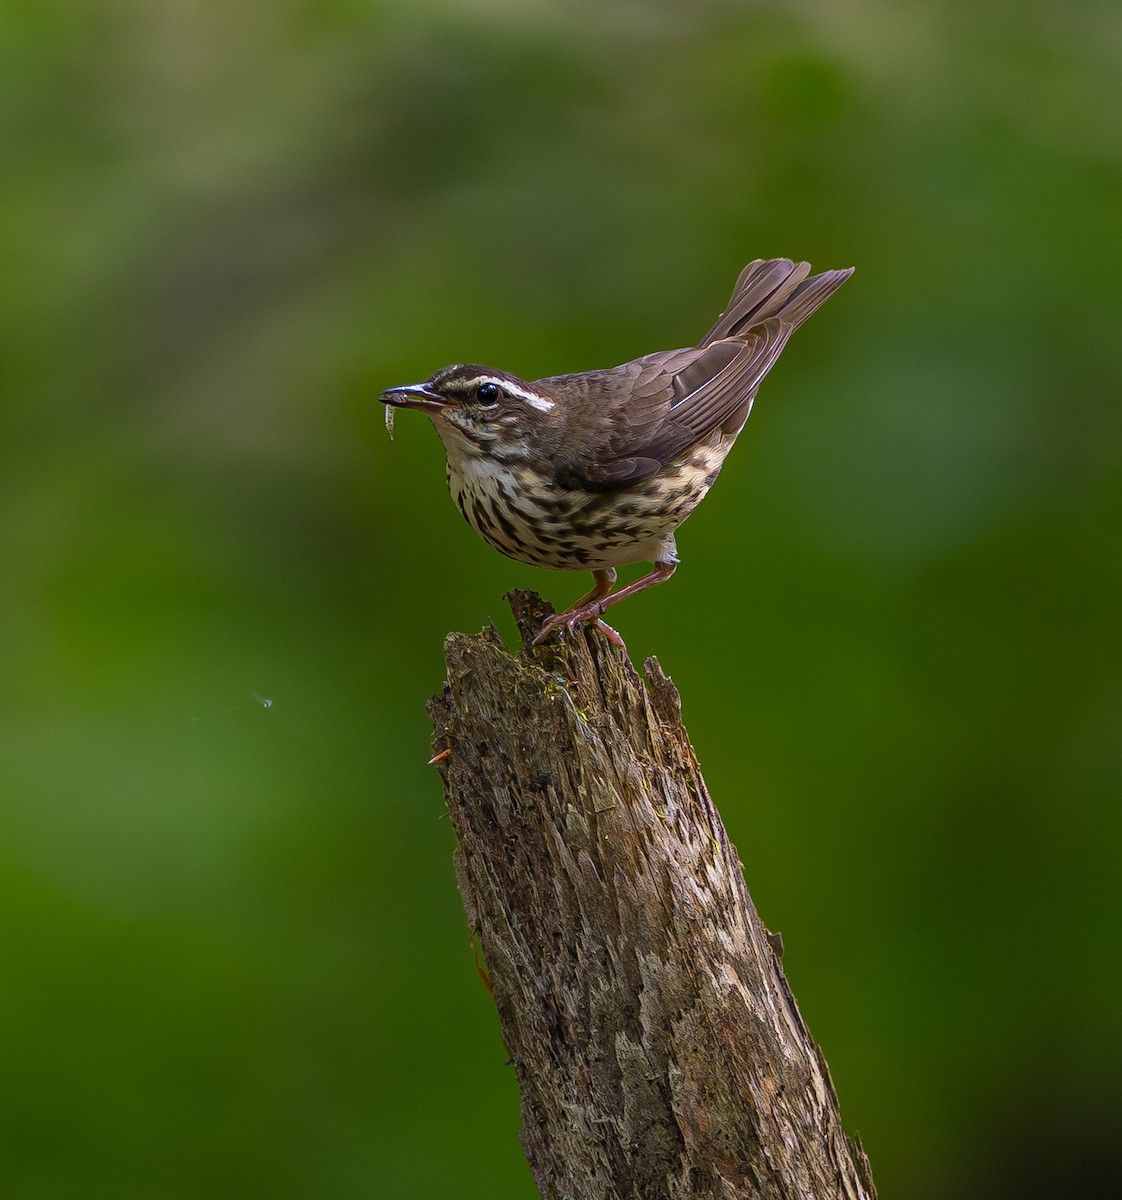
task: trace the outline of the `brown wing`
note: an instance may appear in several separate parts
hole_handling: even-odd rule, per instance
[[[734,437],[747,418],[759,384],[775,362],[791,334],[852,272],[830,272],[808,279],[809,265],[785,260],[756,261],[743,270],[727,310],[697,348],[651,354],[610,371],[589,374],[581,429],[602,428],[600,443],[590,453],[587,447],[566,466],[562,481],[596,490],[610,490],[640,483],[719,428]]]

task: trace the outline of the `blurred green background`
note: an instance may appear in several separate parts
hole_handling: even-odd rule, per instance
[[[391,445],[376,392],[465,359],[535,378],[692,343],[713,321],[747,259],[785,254],[858,274],[797,336],[771,377],[717,489],[678,538],[684,565],[671,585],[623,606],[617,621],[635,658],[655,652],[681,688],[689,727],[765,921],[785,935],[787,970],[885,1197],[1100,1196],[1119,1170],[1119,864],[1122,757],[1119,585],[1122,572],[1122,10],[1115,1],[696,3],[23,0],[0,15],[0,373],[0,1191],[11,1197],[529,1197],[535,1192],[519,1148],[517,1088],[466,938],[423,702],[442,683],[442,635],[495,620],[511,634],[501,594],[517,584],[567,603],[586,582],[508,562],[478,541],[445,496],[441,447],[424,419],[402,413]]]

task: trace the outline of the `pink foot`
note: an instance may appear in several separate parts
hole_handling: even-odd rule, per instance
[[[601,603],[597,601],[590,604],[547,618],[531,644],[536,647],[542,645],[556,628],[563,627],[572,632],[580,622],[589,622],[613,644],[619,647],[626,653],[626,648],[622,638],[616,630],[602,621],[599,616],[602,611]]]

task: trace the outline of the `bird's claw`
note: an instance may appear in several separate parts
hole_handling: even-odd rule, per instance
[[[626,646],[620,634],[615,629],[604,622],[597,617],[592,623],[595,628],[611,643],[616,646],[626,655]]]
[[[618,647],[626,654],[626,646],[620,634],[613,628],[601,620],[600,614],[603,609],[598,601],[577,609],[550,616],[544,621],[540,630],[531,643],[534,648],[542,645],[556,628],[563,627],[572,632],[579,623],[587,622],[595,628],[610,642]]]

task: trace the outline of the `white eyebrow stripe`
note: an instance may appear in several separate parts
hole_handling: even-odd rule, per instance
[[[517,397],[539,411],[547,412],[555,408],[555,402],[529,391],[506,379],[486,377],[480,381],[493,383],[507,393]]]

